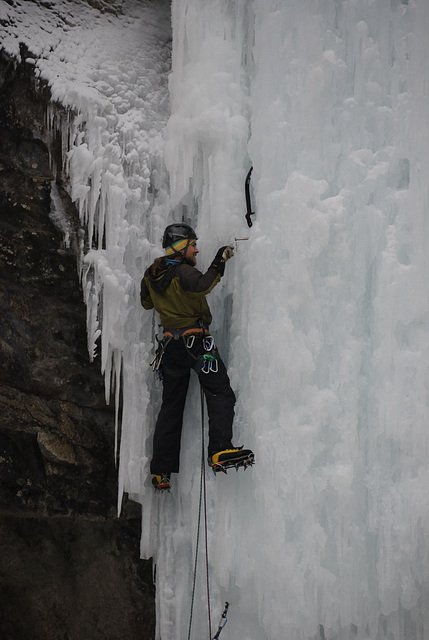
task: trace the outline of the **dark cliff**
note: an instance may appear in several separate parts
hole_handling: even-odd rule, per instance
[[[0,538],[1,550],[0,577],[0,637],[4,640],[148,639],[154,637],[153,587],[150,564],[139,559],[140,514],[137,505],[126,503],[121,518],[116,517],[117,484],[113,450],[113,412],[105,405],[103,382],[97,362],[90,364],[86,344],[86,315],[79,284],[76,253],[78,220],[60,177],[50,166],[60,166],[60,140],[50,141],[50,163],[44,119],[49,98],[48,88],[36,86],[30,68],[1,57],[0,118]],[[50,218],[52,181],[56,180],[71,231],[70,249],[63,248],[63,237]]]

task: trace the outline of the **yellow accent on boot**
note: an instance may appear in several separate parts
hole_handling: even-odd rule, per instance
[[[152,483],[155,488],[164,490],[165,489],[170,489],[170,480],[167,475],[163,475],[153,474],[152,479]]]
[[[224,454],[227,453],[235,452],[239,452],[241,450],[238,448],[232,448],[234,449],[229,449],[223,450],[212,455],[211,458],[211,464],[214,465],[219,463],[219,457]]]

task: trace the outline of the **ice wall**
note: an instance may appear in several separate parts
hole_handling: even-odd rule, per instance
[[[118,2],[116,13],[103,13],[85,5],[64,0],[49,4],[18,0],[0,3],[1,46],[14,58],[25,57],[66,112],[49,111],[49,131],[62,131],[65,167],[85,231],[81,267],[88,312],[89,353],[100,352],[107,390],[122,377],[119,504],[124,490],[143,505],[141,554],[156,561],[158,639],[176,640],[188,634],[200,488],[201,417],[197,385],[192,385],[185,415],[181,467],[170,495],[155,495],[148,474],[152,432],[161,394],[149,370],[157,319],[140,308],[137,289],[145,266],[160,252],[159,240],[165,223],[183,217],[198,228],[201,268],[208,265],[217,247],[243,237],[220,285],[210,294],[214,331],[238,398],[234,441],[254,448],[257,465],[249,471],[207,478],[209,575],[213,634],[225,599],[230,602],[228,623],[220,637],[247,640],[425,640],[429,636],[428,567],[428,355],[427,224],[429,157],[427,105],[429,6],[426,0],[284,0],[172,0],[173,52],[168,97],[166,81],[170,65],[170,7],[168,2]],[[202,539],[191,638],[208,637],[206,580]],[[250,230],[246,224],[243,182],[251,163],[256,222]],[[59,211],[54,193],[52,220],[58,220]]]
[[[257,221],[231,264],[216,307],[216,322],[227,351],[233,384],[239,395],[235,439],[255,449],[257,464],[250,473],[210,481],[210,551],[213,598],[218,606],[226,598],[231,604],[226,637],[306,640],[310,638],[391,638],[407,640],[429,636],[427,553],[428,510],[425,497],[428,472],[428,291],[425,283],[427,271],[428,137],[427,103],[429,6],[426,2],[354,1],[281,3],[274,1],[200,3],[173,1],[173,37],[172,115],[169,121],[166,160],[172,179],[172,199],[183,197],[188,186],[198,206],[199,233],[205,242],[243,235],[244,198],[241,188],[251,157]],[[186,444],[183,476],[191,478],[198,452]],[[184,480],[170,500],[176,513],[192,487]],[[181,593],[189,577],[181,571],[170,594]],[[243,148],[244,126],[233,126],[244,117],[248,124],[249,145]],[[222,324],[223,312],[232,307],[232,322]],[[198,424],[197,407],[188,422]],[[165,629],[162,638],[176,637]],[[188,513],[196,513],[195,499]]]

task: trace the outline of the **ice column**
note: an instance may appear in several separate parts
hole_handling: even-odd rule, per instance
[[[210,550],[213,597],[218,606],[224,598],[231,603],[228,631],[231,637],[307,640],[314,638],[420,638],[429,632],[425,603],[428,594],[427,555],[428,511],[426,505],[428,431],[428,292],[425,284],[428,192],[423,178],[428,170],[426,99],[428,45],[423,31],[429,27],[429,6],[423,2],[286,2],[256,0],[248,7],[227,3],[173,3],[173,36],[172,115],[169,122],[166,156],[172,179],[172,197],[178,202],[190,192],[198,210],[198,229],[206,249],[226,230],[249,233],[250,241],[241,244],[216,299],[216,324],[221,342],[229,346],[228,367],[238,396],[235,436],[255,449],[257,464],[251,472],[210,482]],[[175,504],[159,508],[183,509],[181,527],[173,529],[176,571],[165,579],[175,586],[164,590],[159,611],[170,615],[184,605],[189,573],[184,571],[188,518],[195,514],[196,447],[185,435],[182,472]],[[258,217],[251,231],[239,226],[244,210],[243,178],[250,158],[254,165],[253,186]],[[242,144],[245,128],[231,129],[237,106],[250,127],[247,149]],[[197,394],[187,414],[198,423]],[[225,310],[232,311],[232,323],[221,323]],[[204,590],[200,588],[201,609],[204,613]]]

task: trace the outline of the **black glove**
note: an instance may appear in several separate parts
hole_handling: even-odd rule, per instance
[[[211,265],[209,266],[216,268],[222,277],[225,269],[225,262],[234,255],[234,248],[230,246],[222,246],[218,251]]]

